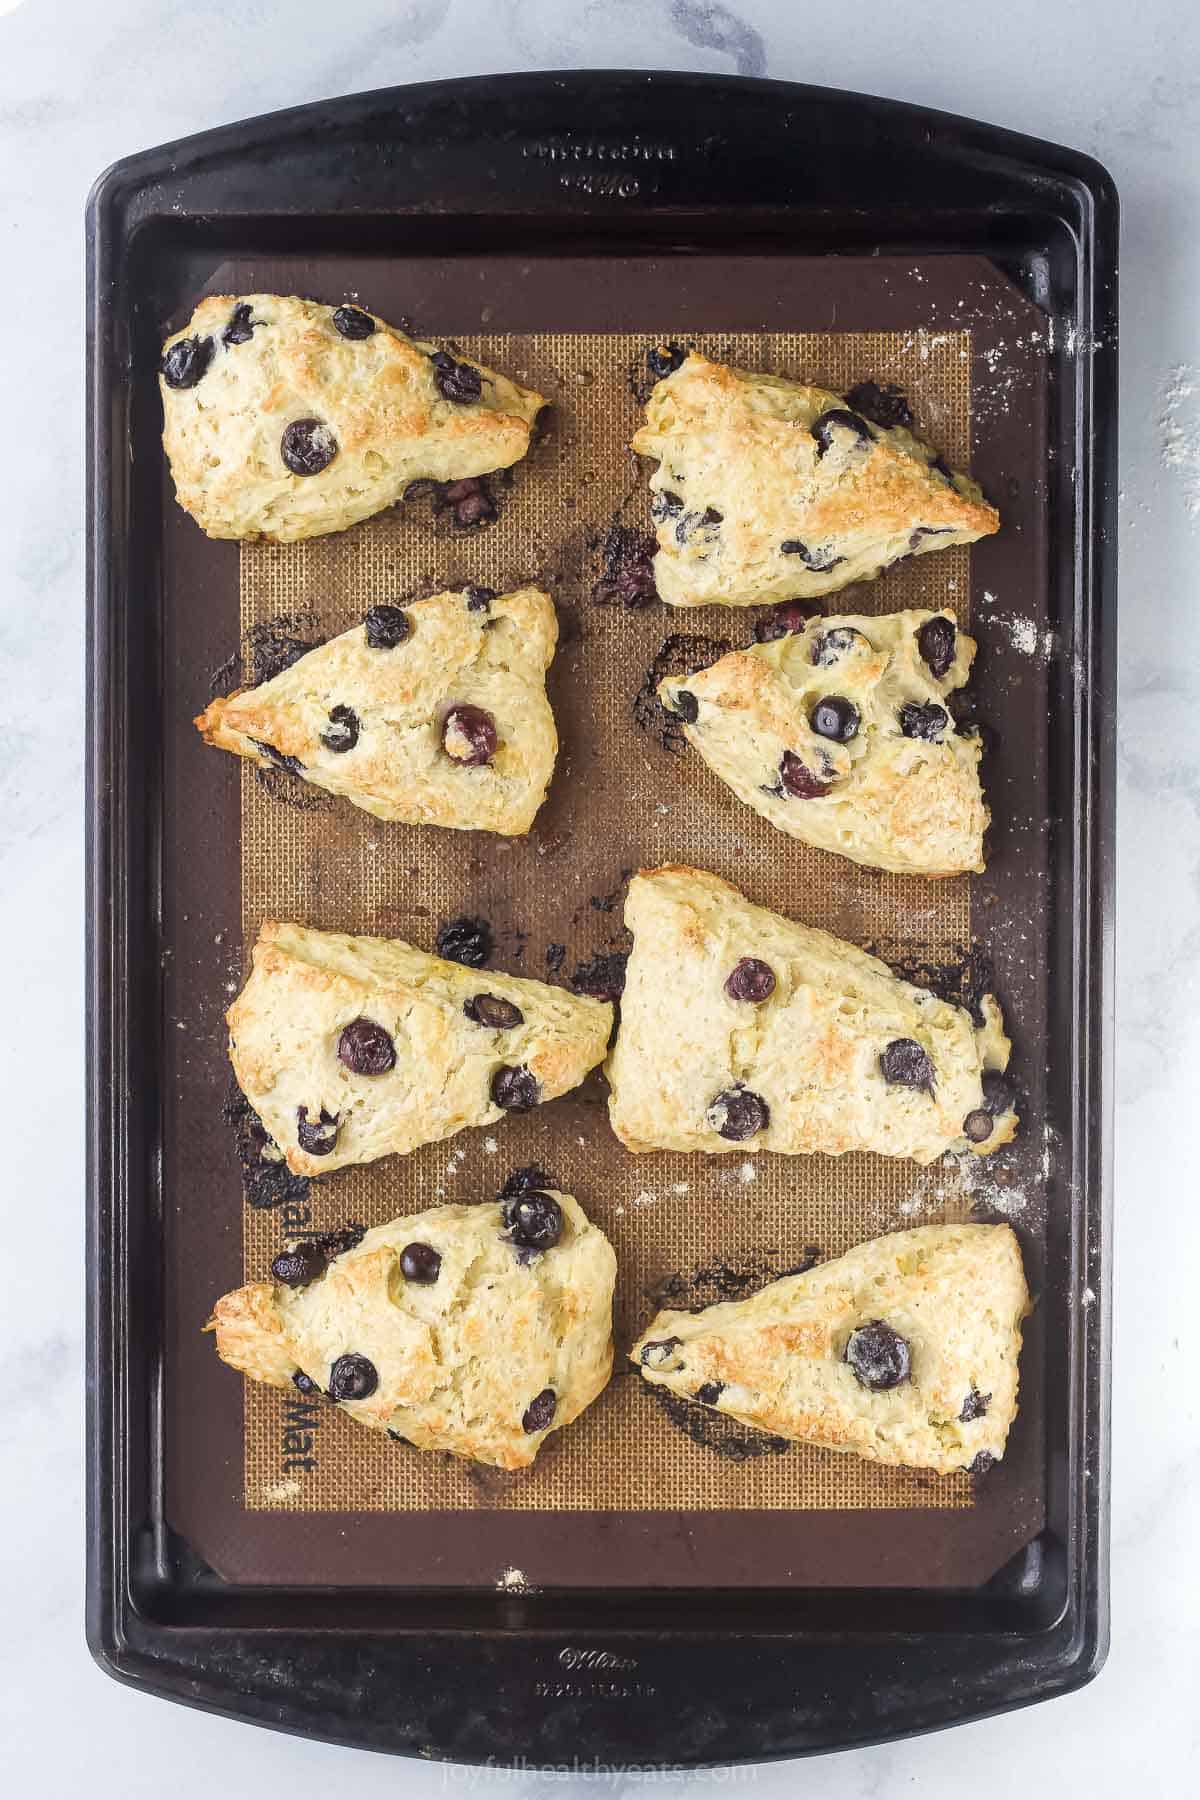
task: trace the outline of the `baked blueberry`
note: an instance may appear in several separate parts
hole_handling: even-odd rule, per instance
[[[726,1384],[718,1382],[706,1382],[696,1391],[695,1398],[698,1402],[708,1406],[715,1406]]]
[[[505,1194],[501,1200],[501,1215],[504,1226],[513,1244],[540,1251],[548,1250],[559,1242],[563,1226],[562,1209],[551,1194],[534,1189]]]
[[[985,1107],[969,1111],[963,1121],[963,1135],[972,1143],[983,1143],[991,1134],[995,1124],[992,1115]]]
[[[492,1102],[505,1110],[523,1111],[533,1109],[538,1103],[540,1092],[539,1084],[534,1076],[527,1068],[505,1066],[496,1071],[490,1086]]]
[[[667,344],[654,346],[647,352],[646,360],[649,371],[656,381],[662,379],[676,371],[686,359],[687,351],[678,342],[672,341]]]
[[[670,1364],[682,1341],[676,1337],[649,1342],[643,1345],[640,1354],[640,1361],[643,1366],[655,1369],[664,1369]]]
[[[811,549],[799,539],[788,539],[779,544],[782,555],[798,557],[811,572],[828,572],[846,560],[844,557],[832,553],[830,546],[826,545]]]
[[[690,690],[681,689],[676,692],[671,702],[669,709],[674,715],[687,723],[694,723],[698,716],[698,701],[696,697]]]
[[[965,1423],[986,1415],[991,1401],[991,1394],[982,1394],[972,1386],[965,1399],[959,1415],[959,1421]]]
[[[770,642],[790,635],[803,633],[811,619],[820,615],[821,608],[818,602],[802,600],[793,600],[778,604],[767,618],[756,623],[755,635],[758,642]]]
[[[939,680],[944,677],[955,658],[957,631],[955,621],[940,615],[935,615],[920,626],[916,634],[918,651],[934,676]]]
[[[361,341],[370,337],[376,331],[376,322],[373,317],[361,309],[350,305],[341,305],[335,309],[332,316],[334,325],[340,335],[349,340]]]
[[[251,307],[249,303],[238,303],[234,308],[229,321],[222,333],[222,341],[228,348],[251,340],[255,325],[264,321],[253,321],[251,317]]]
[[[994,1118],[1013,1109],[1015,1102],[1015,1091],[1005,1075],[998,1071],[990,1070],[983,1073],[981,1082],[984,1106]]]
[[[429,1244],[414,1241],[401,1251],[399,1261],[401,1272],[407,1282],[419,1285],[432,1285],[438,1281],[442,1262],[441,1254]]]
[[[474,996],[465,1003],[463,1009],[465,1015],[477,1024],[496,1030],[510,1029],[524,1023],[524,1015],[514,1003],[486,992]]]
[[[303,1371],[298,1369],[292,1376],[293,1384],[302,1395],[319,1395],[322,1391],[317,1383]]]
[[[905,702],[899,709],[898,717],[902,733],[906,737],[938,743],[949,722],[949,716],[945,709],[935,703]]]
[[[330,1154],[335,1147],[339,1128],[339,1118],[337,1114],[330,1115],[323,1106],[317,1119],[310,1122],[306,1105],[297,1107],[297,1140],[300,1149],[312,1156],[322,1156]]]
[[[443,747],[448,757],[464,766],[483,766],[489,763],[498,746],[498,735],[494,718],[486,709],[467,703],[461,703],[450,708],[443,719],[442,736]]]
[[[290,423],[282,434],[280,449],[281,457],[286,467],[296,476],[315,476],[328,467],[338,453],[338,443],[331,429],[324,423],[314,418],[304,418]]]
[[[548,1388],[541,1391],[529,1404],[522,1417],[522,1425],[525,1432],[531,1434],[546,1430],[552,1422],[555,1415],[557,1403],[556,1395],[553,1389]]]
[[[869,444],[873,442],[872,433],[862,418],[845,409],[829,409],[816,419],[811,428],[812,435],[817,443],[817,459],[822,458],[834,441],[834,431],[852,432],[857,442]]]
[[[680,496],[668,490],[658,490],[653,493],[650,508],[651,516],[656,522],[661,523],[682,513],[684,504]]]
[[[377,1076],[385,1074],[394,1067],[396,1059],[393,1038],[382,1025],[366,1017],[359,1017],[346,1025],[339,1037],[337,1055],[342,1064],[353,1073],[364,1076]]]
[[[844,743],[851,741],[858,733],[861,721],[859,710],[855,704],[843,696],[824,696],[815,704],[810,715],[810,726],[815,733],[833,741]]]
[[[185,390],[196,386],[206,373],[211,362],[215,347],[211,337],[193,337],[179,340],[164,353],[159,369],[168,386],[177,390]]]
[[[927,1052],[914,1039],[902,1038],[889,1042],[879,1058],[881,1074],[887,1083],[925,1091],[932,1095],[935,1077],[934,1066]]]
[[[911,430],[914,423],[914,417],[903,390],[895,384],[881,384],[868,380],[855,385],[846,395],[847,405],[864,418],[885,429],[898,427]]]
[[[331,752],[341,754],[353,749],[358,741],[360,730],[360,721],[351,707],[339,703],[330,710],[328,728],[320,735],[320,743]]]
[[[472,612],[488,611],[492,602],[497,598],[497,590],[483,586],[472,586],[465,590],[467,609]]]
[[[302,775],[305,771],[305,766],[300,759],[283,753],[267,742],[258,740],[251,740],[272,765],[287,772]]]
[[[891,1390],[908,1380],[911,1374],[911,1352],[908,1342],[887,1322],[876,1319],[856,1328],[850,1335],[846,1346],[845,1359],[861,1385],[874,1392]]]
[[[408,614],[399,607],[388,604],[379,604],[369,609],[365,619],[366,640],[368,647],[374,650],[392,649],[405,642],[411,634],[412,624]]]
[[[779,786],[786,795],[792,798],[813,799],[828,795],[832,784],[824,781],[811,771],[799,756],[791,751],[784,751],[778,773]]]
[[[271,1278],[284,1285],[295,1288],[306,1286],[324,1273],[327,1265],[327,1258],[319,1243],[311,1239],[304,1239],[279,1253],[271,1264]]]
[[[994,1467],[997,1459],[993,1454],[985,1450],[980,1450],[965,1471],[974,1475],[986,1474]]]
[[[810,655],[811,664],[818,667],[831,667],[853,650],[870,650],[871,646],[864,635],[852,627],[837,627],[821,634],[814,639]]]
[[[434,510],[438,512],[449,509],[456,525],[463,529],[472,529],[494,522],[499,514],[486,477],[468,477],[443,485],[435,484]]]
[[[711,1128],[728,1141],[741,1142],[754,1136],[769,1126],[770,1116],[768,1104],[761,1096],[743,1087],[735,1087],[718,1093],[710,1102],[706,1110],[706,1119]]]
[[[491,929],[486,919],[462,916],[445,922],[439,928],[436,938],[436,951],[439,956],[471,968],[482,968],[492,955],[493,941]]]
[[[378,1388],[378,1372],[369,1358],[357,1353],[345,1353],[332,1364],[327,1389],[330,1398],[336,1402],[365,1400]]]
[[[757,958],[745,957],[738,961],[724,983],[724,991],[732,1000],[760,1004],[765,1001],[773,994],[776,984],[776,979],[773,971],[767,963]]]
[[[482,382],[479,370],[471,364],[459,361],[446,351],[436,351],[429,357],[435,371],[435,381],[443,398],[458,404],[468,404],[478,400],[481,396]]]

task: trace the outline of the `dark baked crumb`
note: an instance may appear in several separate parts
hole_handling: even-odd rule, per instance
[[[306,611],[259,622],[249,627],[243,638],[242,665],[245,679],[256,686],[268,681],[292,665],[303,655],[325,641],[320,634],[316,616]]]
[[[302,812],[331,810],[335,797],[295,777],[300,772],[278,767],[265,767],[258,764],[255,769],[256,780],[273,800]]]
[[[612,1003],[620,999],[624,989],[629,951],[598,952],[577,967],[570,979],[570,985],[576,993]]]
[[[769,1455],[781,1455],[791,1448],[789,1440],[754,1430],[727,1416],[678,1396],[663,1386],[644,1383],[667,1420],[694,1443],[731,1462],[742,1463]]]
[[[552,942],[547,947],[545,954],[546,969],[552,974],[557,974],[562,969],[566,954],[566,944]]]
[[[626,868],[621,871],[619,882],[612,890],[604,894],[591,896],[589,903],[593,910],[604,913],[610,913],[614,910],[624,891],[626,885],[633,873],[633,868]]]
[[[655,603],[658,599],[652,562],[658,545],[654,536],[614,523],[595,543],[602,562],[602,573],[592,587],[592,602],[598,605],[617,605],[637,610]]]
[[[329,1261],[355,1248],[362,1241],[367,1228],[362,1222],[353,1222],[339,1229],[314,1234],[314,1240],[319,1246]]]
[[[674,754],[681,754],[687,746],[679,720],[662,705],[657,693],[658,685],[668,677],[688,677],[716,662],[732,648],[730,640],[691,634],[673,633],[665,639],[653,662],[646,671],[632,706],[634,721],[638,729],[656,738],[664,749]]]
[[[307,1178],[293,1174],[284,1161],[265,1154],[272,1149],[272,1141],[258,1116],[235,1083],[231,1082],[222,1106],[222,1118],[234,1131],[236,1153],[241,1170],[244,1197],[247,1204],[257,1209],[271,1209],[287,1204],[301,1204],[307,1199],[310,1184]]]
[[[489,922],[482,918],[463,915],[442,923],[437,932],[436,951],[439,956],[472,968],[478,968],[486,965],[493,951],[493,934]]]
[[[786,1276],[805,1273],[822,1259],[820,1247],[808,1244],[800,1261],[782,1269],[774,1267],[770,1258],[755,1252],[733,1262],[720,1259],[696,1266],[691,1270],[669,1274],[645,1291],[650,1302],[658,1309],[668,1308],[698,1312],[716,1302],[739,1300]]]
[[[900,427],[911,430],[915,421],[905,392],[897,384],[888,383],[880,384],[868,379],[850,389],[846,396],[847,406],[868,420],[884,428]]]
[[[865,947],[870,953],[882,958],[899,977],[913,984],[927,989],[944,1001],[965,1008],[979,1027],[984,1024],[981,1002],[984,995],[995,992],[992,960],[980,946],[973,945],[960,959],[934,962],[912,954],[897,953],[890,945],[870,941]]]

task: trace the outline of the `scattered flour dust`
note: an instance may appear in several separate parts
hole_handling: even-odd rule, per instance
[[[757,1177],[757,1170],[753,1160],[748,1159],[739,1166],[738,1177],[741,1183],[745,1185],[753,1184]]]
[[[276,1484],[264,1486],[262,1493],[263,1499],[270,1504],[279,1504],[299,1497],[302,1491],[302,1485],[299,1478],[292,1476]]]
[[[1182,483],[1185,508],[1192,519],[1200,519],[1200,376],[1188,365],[1177,365],[1171,371],[1163,392],[1159,424],[1162,440],[1161,454],[1164,467],[1176,473]]]
[[[964,1196],[982,1212],[1012,1217],[1025,1211],[1027,1197],[1024,1189],[1003,1184],[988,1169],[987,1160],[968,1152],[957,1154],[950,1151],[941,1163],[931,1167],[917,1179],[911,1192],[899,1205],[899,1212],[906,1219],[916,1220],[923,1215],[940,1217],[948,1204]]]
[[[500,1592],[523,1594],[537,1593],[539,1589],[529,1582],[522,1571],[514,1567],[508,1567],[500,1572],[496,1581],[496,1590]]]

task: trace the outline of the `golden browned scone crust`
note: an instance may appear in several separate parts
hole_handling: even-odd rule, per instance
[[[1002,1457],[1016,1412],[1021,1324],[1030,1307],[1018,1241],[1008,1225],[952,1224],[922,1227],[870,1241],[810,1271],[778,1280],[748,1299],[711,1306],[697,1313],[660,1312],[629,1354],[647,1380],[774,1435],[858,1455],[873,1462],[949,1472],[973,1467],[980,1472]],[[886,1334],[901,1338],[908,1355]]]
[[[473,377],[442,379],[431,355],[450,355],[432,343],[413,339],[360,308],[336,308],[293,296],[257,295],[205,297],[183,329],[166,339],[160,385],[164,411],[164,443],[180,503],[210,537],[285,542],[339,531],[393,504],[413,479],[451,481],[508,467],[524,457],[543,397],[454,352],[451,365],[479,372],[479,398],[448,399],[446,389],[466,395],[476,384]],[[301,422],[315,429],[316,473],[296,473],[283,459],[284,433]],[[350,313],[352,329],[369,335],[345,336],[334,322]],[[190,383],[175,387],[167,377],[174,367]]]
[[[239,1085],[294,1172],[312,1177],[447,1138],[467,1127],[495,1123],[508,1110],[523,1110],[575,1088],[604,1055],[613,1017],[611,1005],[527,978],[465,968],[396,940],[346,935],[266,920],[254,948],[252,974],[228,1013],[230,1056]]]
[[[376,608],[365,622],[310,651],[276,676],[256,687],[213,701],[195,722],[207,742],[270,767],[285,759],[294,773],[383,819],[517,835],[528,832],[549,785],[558,747],[554,720],[544,687],[557,638],[555,607],[545,592],[527,588],[492,599],[484,588],[442,593],[399,608]],[[455,760],[445,742],[446,717],[463,704],[484,709],[494,723],[497,746],[482,764]]]
[[[650,481],[659,547],[654,563],[657,591],[667,604],[747,606],[831,593],[853,582],[871,578],[901,557],[973,541],[998,529],[1000,518],[968,476],[946,470],[936,452],[906,428],[878,426],[849,411],[846,400],[830,391],[720,365],[693,351],[673,373],[656,383],[631,447],[661,464]]]
[[[551,1248],[532,1253],[513,1240],[498,1204],[446,1205],[374,1228],[304,1285],[294,1287],[275,1280],[253,1282],[218,1299],[210,1322],[222,1360],[251,1377],[294,1393],[297,1373],[334,1398],[343,1390],[364,1395],[339,1402],[361,1424],[397,1434],[417,1448],[448,1452],[508,1470],[531,1465],[547,1436],[574,1420],[608,1384],[612,1364],[611,1317],[616,1260],[610,1243],[569,1195],[553,1193],[562,1215],[561,1236]],[[401,1257],[413,1245],[421,1247],[419,1263]]]
[[[863,865],[898,873],[943,876],[984,869],[983,836],[989,817],[979,782],[980,739],[957,733],[945,697],[967,681],[976,646],[972,638],[954,630],[953,614],[914,610],[877,616],[841,615],[810,620],[801,630],[730,653],[695,675],[665,679],[658,691],[665,706],[679,717],[685,737],[737,795],[780,831]],[[813,729],[829,715],[814,709],[830,698],[853,708],[849,741],[838,741]],[[920,652],[920,635],[937,618],[940,647],[953,658],[938,677]],[[797,781],[795,758],[804,766]]]
[[[709,873],[685,867],[666,867],[637,875],[630,883],[624,917],[635,941],[627,967],[618,1038],[606,1064],[612,1129],[630,1151],[842,1153],[859,1149],[929,1164],[949,1150],[991,1151],[1013,1137],[1018,1119],[1009,1094],[985,1096],[984,1074],[1005,1069],[1010,1049],[997,1002],[985,995],[980,1028],[966,1011],[896,977],[882,961],[822,931],[805,927],[749,902],[734,887]]]

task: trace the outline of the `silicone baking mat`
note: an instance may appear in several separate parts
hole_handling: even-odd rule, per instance
[[[596,592],[612,527],[648,531],[647,471],[626,447],[639,419],[647,343],[679,337],[720,361],[812,380],[840,392],[866,377],[900,384],[924,429],[955,467],[970,465],[971,332],[694,334],[664,317],[639,334],[461,336],[462,349],[545,393],[552,408],[532,455],[493,488],[500,516],[489,528],[465,533],[422,497],[341,535],[295,545],[244,545],[239,562],[244,665],[265,633],[318,641],[359,621],[368,607],[475,582],[503,591],[530,580],[550,590],[559,608],[560,646],[549,683],[562,745],[550,798],[524,841],[384,823],[289,778],[242,765],[241,916],[247,954],[264,916],[322,928],[398,937],[432,950],[439,922],[462,913],[487,918],[495,936],[492,966],[565,983],[588,958],[622,952],[622,885],[631,870],[671,861],[724,875],[756,901],[910,963],[955,965],[971,942],[970,880],[932,882],[869,872],[783,837],[741,804],[673,734],[649,697],[648,670],[701,665],[752,638],[761,610],[629,608]],[[629,1155],[609,1130],[599,1074],[577,1096],[414,1153],[324,1178],[293,1208],[244,1212],[245,1277],[262,1276],[285,1234],[384,1220],[448,1201],[490,1200],[514,1166],[540,1162],[607,1232],[619,1256],[615,1380],[579,1422],[551,1437],[533,1469],[506,1475],[415,1450],[362,1430],[335,1409],[246,1384],[244,1505],[297,1511],[758,1509],[964,1508],[972,1501],[969,1477],[936,1478],[769,1439],[649,1389],[623,1354],[658,1303],[696,1304],[753,1291],[773,1274],[901,1226],[966,1215],[971,1197],[957,1163],[929,1170],[877,1157]],[[827,599],[826,611],[950,606],[969,624],[969,550],[955,549],[906,561],[877,581]]]

